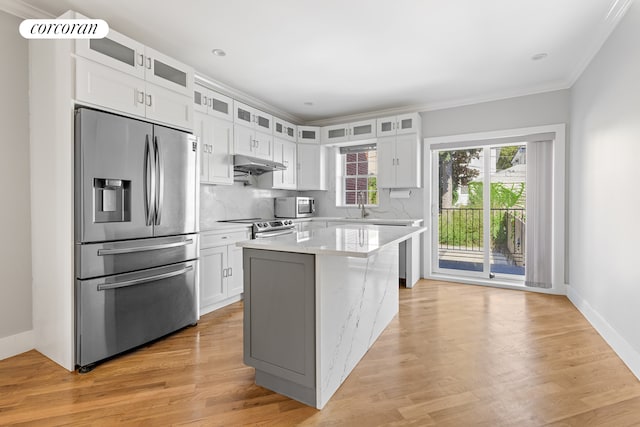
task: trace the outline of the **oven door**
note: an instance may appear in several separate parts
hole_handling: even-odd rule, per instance
[[[266,238],[279,236],[292,234],[296,231],[294,230],[296,229],[292,228],[290,229],[273,231],[256,233],[254,237],[256,239]]]

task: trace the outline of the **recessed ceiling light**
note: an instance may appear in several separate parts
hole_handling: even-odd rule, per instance
[[[213,49],[212,52],[215,56],[219,56],[221,57],[226,56],[226,52],[224,50],[220,49]]]
[[[305,104],[303,105],[308,106],[312,106],[315,104],[312,102],[308,101],[303,103]]]
[[[548,57],[548,54],[546,53],[539,53],[534,55],[530,58],[534,61],[536,61],[544,59]]]

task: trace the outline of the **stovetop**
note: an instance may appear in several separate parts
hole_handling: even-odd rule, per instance
[[[278,219],[250,218],[243,219],[225,220],[220,222],[251,224],[253,225],[254,232],[262,232],[280,230],[286,229],[290,229],[295,227],[292,220],[284,219]]]

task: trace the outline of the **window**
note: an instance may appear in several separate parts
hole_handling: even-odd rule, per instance
[[[338,194],[337,204],[344,206],[356,206],[363,201],[365,205],[378,205],[377,174],[377,152],[375,144],[361,146],[343,147],[340,148],[340,160],[342,176],[339,179],[341,190]]]

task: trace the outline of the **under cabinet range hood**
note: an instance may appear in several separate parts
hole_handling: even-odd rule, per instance
[[[285,165],[281,163],[269,160],[262,159],[244,155],[234,155],[234,171],[254,175],[260,175],[267,172],[280,171],[287,169]]]

